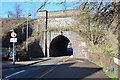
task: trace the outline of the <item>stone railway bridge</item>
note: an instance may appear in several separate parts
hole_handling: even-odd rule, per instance
[[[47,38],[45,36],[45,21],[46,23],[45,16],[46,18],[45,14],[46,14],[45,12],[41,12],[39,15],[40,19],[39,17],[38,21],[36,25],[36,28],[38,31],[43,30],[44,32],[42,39],[42,42],[40,44],[43,50],[45,56],[45,45],[46,43],[47,42],[47,56],[51,56],[55,54],[57,55],[57,54],[61,56],[63,56],[63,52],[64,54],[67,48],[70,44],[73,49],[73,57],[77,58],[81,58],[83,59],[87,58],[88,48],[88,47],[83,37],[75,32],[73,31],[67,31],[63,30],[61,35],[61,30],[59,31],[55,31],[54,28],[68,28],[72,27],[72,24],[74,21],[72,18],[73,13],[74,15],[74,10],[69,10],[67,11],[62,11],[48,12],[48,20],[47,29],[48,27],[47,34]],[[53,28],[53,30],[48,30],[52,28]],[[47,41],[45,42],[45,39],[47,39]],[[43,29],[40,28],[42,27]]]
[[[77,58],[81,58],[83,59],[87,58],[88,48],[86,43],[84,39],[85,38],[83,38],[75,32],[71,31],[63,31],[62,35],[60,32],[56,31],[48,31],[47,34],[47,52],[49,55],[47,56],[50,56],[52,54],[56,54],[56,53],[60,55],[64,54],[62,55],[64,55],[66,49],[67,51],[67,47],[70,46],[71,46],[71,47],[73,50],[73,57]],[[44,36],[43,43],[43,47],[42,45],[44,53],[45,53],[45,38]]]

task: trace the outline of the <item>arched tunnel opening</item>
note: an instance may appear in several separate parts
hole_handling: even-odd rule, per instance
[[[56,37],[51,41],[49,51],[50,57],[56,57],[63,56],[72,55],[73,54],[73,50],[72,47],[68,47],[69,43],[70,45],[70,40],[66,37],[62,35],[60,35]]]

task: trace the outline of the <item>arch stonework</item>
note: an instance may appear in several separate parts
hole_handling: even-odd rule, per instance
[[[73,51],[73,57],[76,58],[86,59],[87,57],[86,56],[88,52],[88,48],[84,39],[79,35],[75,32],[71,31],[63,31],[63,36],[67,37],[70,41],[72,45]],[[48,31],[47,34],[47,52],[49,55],[49,50],[51,41],[56,37],[59,35],[61,35],[61,32],[57,31]],[[45,38],[44,36],[43,43],[43,52],[45,52]]]

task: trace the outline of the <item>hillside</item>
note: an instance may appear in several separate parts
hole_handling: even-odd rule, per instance
[[[2,28],[1,26],[2,30],[2,48],[6,49],[5,48],[9,49],[8,48],[10,47],[11,49],[13,45],[14,44],[10,43],[10,30],[13,29],[14,29],[14,30],[17,34],[17,43],[15,43],[15,49],[18,50],[25,50],[26,52],[26,48],[28,48],[27,52],[33,57],[35,58],[39,57],[43,57],[43,53],[41,48],[39,44],[39,41],[41,41],[37,39],[39,39],[35,33],[34,24],[35,19],[29,19],[28,30],[29,30],[28,35],[28,41],[26,45],[27,38],[26,40],[27,24],[27,23],[25,18],[21,18],[17,19],[2,19]]]
[[[10,29],[14,29],[15,27],[15,26],[19,25],[19,24],[24,22],[25,20],[26,22],[26,18],[21,18],[17,19],[13,18],[3,18],[2,20],[1,18],[2,25],[1,23],[2,27],[2,36],[5,36],[6,33],[9,32]]]
[[[5,47],[11,47],[10,44],[10,40],[9,42],[10,36],[10,30],[13,29],[14,29],[14,30],[17,34],[18,42],[15,44],[19,44],[26,40],[25,37],[26,39],[26,27],[27,27],[26,23],[23,23],[27,21],[26,20],[25,18],[13,19],[15,18],[5,18],[7,19],[2,19],[2,46]],[[29,37],[31,35],[33,30],[31,29],[33,28],[29,27]]]

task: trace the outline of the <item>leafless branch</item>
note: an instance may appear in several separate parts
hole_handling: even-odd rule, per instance
[[[40,9],[41,9],[47,4],[48,0],[44,0],[46,1],[40,6],[36,12],[40,11]]]

